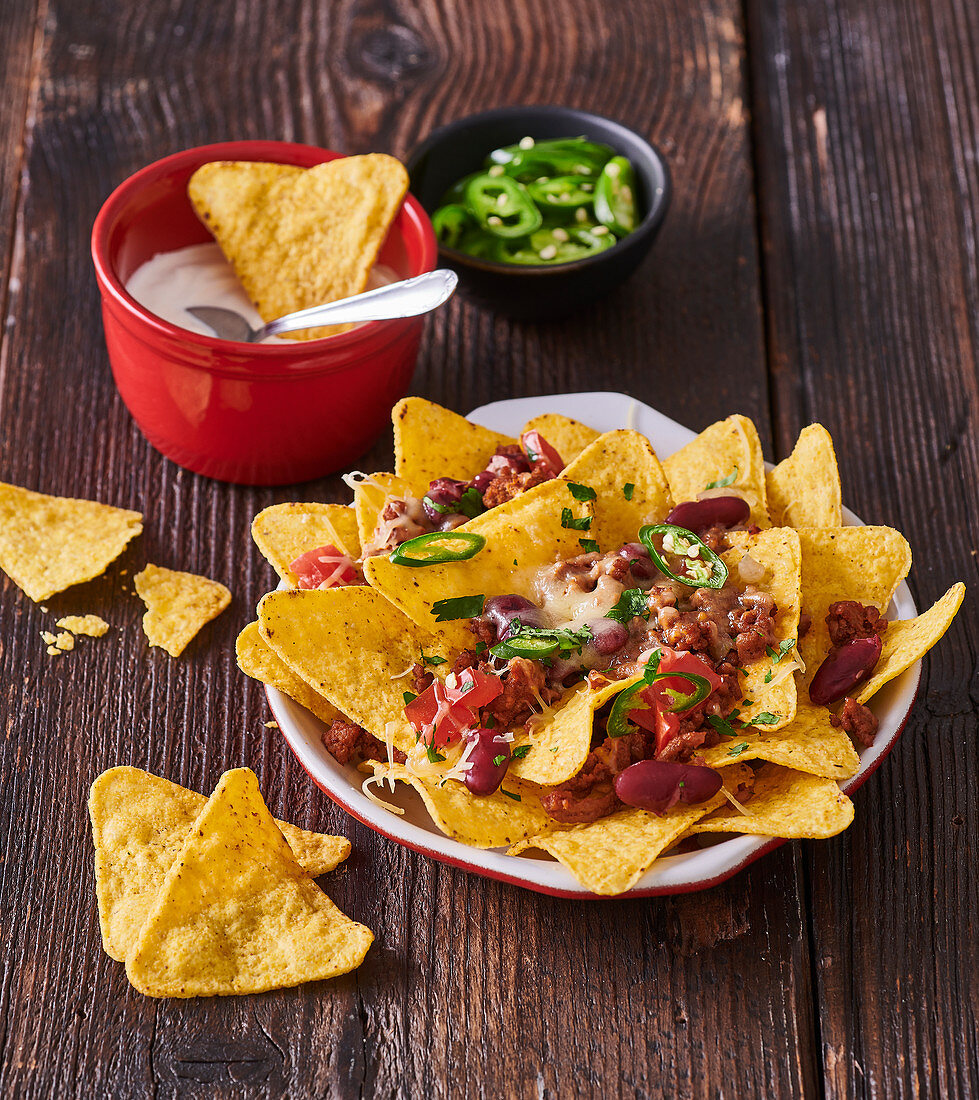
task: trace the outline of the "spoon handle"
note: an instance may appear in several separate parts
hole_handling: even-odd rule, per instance
[[[288,314],[265,325],[256,335],[258,339],[284,332],[330,324],[351,323],[416,316],[433,310],[446,301],[454,291],[458,280],[456,273],[448,269],[439,269],[331,303]]]

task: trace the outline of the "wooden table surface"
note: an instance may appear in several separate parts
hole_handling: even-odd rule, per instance
[[[833,841],[788,844],[719,888],[676,898],[586,904],[555,900],[460,873],[394,845],[347,818],[313,787],[273,728],[262,688],[236,671],[232,642],[272,575],[247,536],[251,515],[276,500],[346,498],[337,477],[291,489],[259,490],[209,482],[164,460],[140,435],[111,383],[88,244],[91,222],[108,191],[141,165],[186,146],[236,137],[295,139],[350,152],[406,152],[435,125],[495,104],[551,102],[583,106],[619,119],[658,142],[674,172],[675,200],[651,256],[619,294],[562,323],[508,323],[456,299],[428,325],[412,390],[462,411],[501,397],[604,388],[627,391],[695,429],[736,410],[755,417],[770,459],[784,456],[801,426],[818,418],[836,437],[847,503],[869,521],[900,527],[915,549],[912,592],[926,606],[957,577],[975,585],[979,467],[979,8],[973,0],[402,0],[140,0],[9,0],[0,7],[0,480],[143,510],[146,533],[106,577],[50,600],[47,616],[4,577],[0,596],[0,1095],[12,1097],[863,1097],[979,1097],[979,1002],[976,612],[974,596],[925,667],[918,704],[896,750],[856,797],[855,825]],[[273,812],[305,826],[349,835],[355,854],[327,887],[340,906],[377,932],[364,967],[343,979],[253,997],[184,1001],[144,999],[100,948],[85,797],[100,770],[131,762],[205,792],[228,766],[254,767]],[[147,560],[216,577],[232,587],[235,602],[177,661],[145,645],[130,577]],[[58,661],[46,657],[38,633],[70,608],[103,613],[114,632]],[[389,463],[390,441],[382,439],[364,465]]]

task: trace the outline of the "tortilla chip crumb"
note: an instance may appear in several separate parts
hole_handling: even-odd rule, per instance
[[[231,593],[223,584],[198,575],[167,569],[149,563],[135,578],[136,591],[147,607],[143,620],[143,628],[151,646],[163,647],[172,657],[178,657],[203,626],[221,613],[231,601]]]
[[[109,624],[98,616],[93,614],[87,614],[83,616],[72,615],[64,617],[58,620],[56,625],[76,635],[82,635],[92,637],[100,637],[106,634],[109,628]]]
[[[41,632],[41,636],[46,645],[53,645],[56,641],[56,635],[46,630]]]
[[[57,649],[64,651],[71,651],[74,647],[74,638],[72,634],[66,631],[61,631],[57,636],[54,643]]]
[[[64,651],[58,648],[54,645],[48,646],[46,651],[48,656],[59,656],[63,655]]]
[[[273,721],[269,721],[264,724],[266,728],[273,728],[278,729],[279,727],[277,722]]]
[[[48,613],[49,610],[47,606],[41,605],[40,606],[40,611],[44,613]]]

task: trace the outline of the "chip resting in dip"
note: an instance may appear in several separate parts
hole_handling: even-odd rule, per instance
[[[395,471],[349,475],[355,506],[291,503],[264,510],[253,523],[255,538],[287,587],[264,596],[248,636],[246,669],[309,704],[308,690],[338,713],[324,728],[324,744],[338,762],[361,768],[364,793],[381,804],[385,784],[410,783],[445,834],[477,847],[545,850],[596,894],[620,894],[634,885],[659,856],[691,838],[736,832],[812,838],[833,836],[851,824],[855,808],[838,783],[855,774],[878,729],[870,697],[937,643],[962,601],[960,584],[916,620],[888,623],[885,610],[912,562],[908,543],[891,527],[842,527],[839,477],[829,433],[815,425],[800,436],[799,451],[767,473],[755,426],[738,414],[712,426],[662,464],[644,436],[629,430],[600,433],[557,414],[534,419],[512,440],[416,397],[394,407]]]

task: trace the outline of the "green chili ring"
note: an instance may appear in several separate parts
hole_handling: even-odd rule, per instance
[[[550,656],[558,650],[559,646],[558,640],[545,634],[518,634],[492,647],[489,651],[493,656],[508,659],[514,657],[521,657],[540,660]]]
[[[689,587],[719,589],[723,588],[728,579],[729,571],[722,559],[713,551],[692,531],[672,524],[663,523],[643,526],[639,533],[640,540],[647,549],[656,567],[667,576],[676,581]],[[675,573],[666,563],[653,541],[652,535],[667,534],[676,535],[700,548],[699,560],[710,567],[710,578],[706,581],[699,581],[693,578]]]
[[[444,531],[424,534],[400,544],[390,555],[391,563],[414,568],[464,561],[474,557],[485,545],[486,540],[484,536],[473,532],[453,531]],[[446,547],[437,547],[432,544],[448,540],[464,543],[463,549],[453,550]]]
[[[683,706],[670,708],[666,713],[683,713],[706,699],[711,693],[712,689],[708,680],[696,674],[674,671],[661,673],[657,671],[661,655],[658,651],[648,661],[642,680],[621,692],[616,698],[609,715],[606,727],[607,736],[614,738],[622,737],[629,732],[628,712],[633,709],[652,709],[651,707],[635,708],[634,697],[642,690],[658,681],[674,678],[684,679],[693,684],[695,691],[688,696]]]

